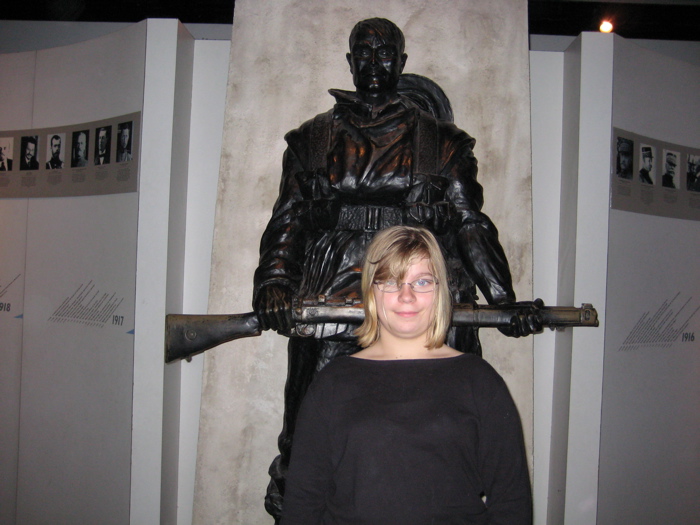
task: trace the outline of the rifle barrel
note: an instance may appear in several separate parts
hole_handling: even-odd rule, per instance
[[[242,314],[218,315],[196,315],[170,314],[166,316],[165,363],[185,358],[189,361],[193,356],[226,342],[245,337],[252,337],[261,335],[260,325],[257,316],[253,311]],[[297,335],[313,336],[314,330],[312,325],[329,322],[343,324],[360,324],[364,319],[364,309],[356,306],[342,306],[314,305],[298,307],[293,310],[293,317],[297,327]],[[457,304],[453,307],[453,326],[506,327],[512,324],[515,316],[529,307],[521,305],[485,305]],[[578,326],[598,326],[598,317],[595,308],[590,304],[583,304],[581,308],[571,307],[542,307],[536,310],[544,327],[555,329]]]

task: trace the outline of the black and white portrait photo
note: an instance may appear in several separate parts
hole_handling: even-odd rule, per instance
[[[620,178],[627,179],[632,179],[632,164],[633,148],[634,144],[632,140],[618,136],[617,141],[616,173]]]
[[[111,126],[104,126],[96,129],[96,136],[95,149],[94,164],[97,165],[110,164],[111,136]]]
[[[46,163],[46,169],[50,170],[61,169],[64,167],[64,152],[65,136],[64,132],[59,134],[50,134],[46,136],[47,150],[46,158],[48,159]]]
[[[116,162],[127,162],[132,160],[132,145],[131,140],[133,123],[131,121],[118,124],[117,151]]]
[[[640,150],[640,161],[639,163],[641,167],[639,173],[639,180],[645,184],[653,185],[655,180],[654,171],[654,165],[655,147],[646,144],[642,144]]]
[[[686,186],[687,190],[695,192],[700,192],[700,155],[689,154],[687,159]]]
[[[38,136],[34,135],[35,136],[25,136],[21,138],[21,147],[20,170],[37,170],[39,167],[39,163],[37,158],[39,141]]]
[[[664,172],[662,176],[662,187],[677,189],[678,185],[677,167],[680,159],[680,152],[664,149],[663,152],[664,168]]]
[[[13,149],[14,141],[12,137],[0,137],[0,172],[12,171],[13,161]]]
[[[83,167],[87,166],[88,160],[89,134],[89,130],[78,131],[72,133],[72,148],[71,167]]]

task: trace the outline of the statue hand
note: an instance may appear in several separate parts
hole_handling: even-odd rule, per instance
[[[292,302],[294,294],[288,287],[279,285],[271,285],[262,289],[258,295],[254,307],[262,330],[272,329],[278,332],[288,334],[291,330],[293,326],[292,315]]]
[[[505,335],[516,338],[542,332],[543,328],[542,321],[539,311],[544,306],[544,302],[540,298],[533,301],[524,301],[512,303],[508,305],[513,307],[514,311],[510,326],[498,329]]]

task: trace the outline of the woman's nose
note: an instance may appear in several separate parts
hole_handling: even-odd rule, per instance
[[[413,302],[415,299],[415,293],[411,287],[410,283],[403,283],[399,291],[399,300],[403,302]]]

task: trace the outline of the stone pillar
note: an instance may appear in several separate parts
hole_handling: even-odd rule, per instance
[[[235,10],[227,104],[214,241],[209,313],[250,312],[253,274],[257,265],[259,241],[278,193],[285,133],[313,116],[332,107],[334,100],[327,92],[329,88],[354,89],[345,56],[352,27],[361,19],[378,16],[393,20],[405,33],[408,58],[405,71],[430,77],[442,87],[452,102],[456,124],[478,140],[474,151],[479,161],[479,179],[485,190],[485,211],[499,228],[501,241],[509,259],[519,299],[531,299],[531,201],[527,10],[527,0],[499,0],[464,2],[445,0],[360,0],[353,2],[334,0],[279,1],[237,0]],[[263,507],[268,466],[276,454],[276,439],[282,424],[283,390],[286,373],[286,338],[267,332],[260,337],[236,341],[206,352],[196,483],[194,522],[201,525],[271,523]],[[532,337],[516,341],[493,330],[482,330],[484,355],[505,377],[522,415],[528,447],[532,451]]]

